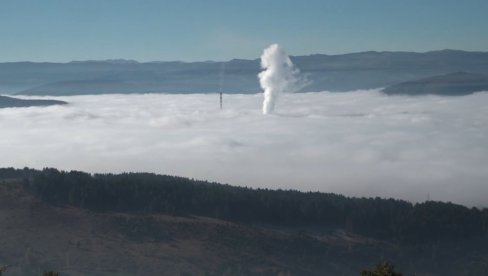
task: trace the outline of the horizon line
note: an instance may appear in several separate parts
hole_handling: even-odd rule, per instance
[[[259,60],[259,57],[253,59],[245,58],[235,58],[224,60],[196,60],[192,61],[174,60],[163,60],[141,61],[135,59],[125,58],[90,59],[81,60],[59,61],[32,61],[28,60],[8,61],[0,61],[0,64],[17,63],[45,63],[58,64],[81,63],[86,63],[107,62],[125,64],[133,64],[156,63],[225,63],[233,61],[240,60],[250,61]],[[451,49],[447,48],[445,49],[422,51],[389,50],[368,50],[356,52],[352,52],[335,54],[315,53],[311,54],[295,55],[288,55],[292,58],[297,57],[318,56],[341,56],[359,54],[372,53],[376,53],[380,54],[385,53],[403,53],[424,54],[438,52],[454,52],[477,53],[488,53],[488,51],[477,51],[467,50]]]

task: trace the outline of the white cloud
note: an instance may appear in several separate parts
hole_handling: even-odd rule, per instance
[[[224,95],[224,111],[219,111],[219,95],[168,95],[162,94],[79,96],[58,98],[71,102],[66,106],[55,106],[43,108],[0,109],[0,166],[73,169],[95,172],[145,171],[185,176],[243,186],[297,189],[340,193],[353,196],[378,196],[420,201],[430,198],[472,205],[488,206],[488,111],[486,104],[488,96],[487,92],[461,97],[428,96],[422,97],[385,96],[376,91],[358,91],[346,93],[311,93],[283,95],[274,115],[264,117],[261,113],[262,95]]]

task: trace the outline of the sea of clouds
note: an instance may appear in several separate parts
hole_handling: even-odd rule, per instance
[[[150,94],[53,97],[71,103],[61,106],[0,109],[0,167],[54,167],[66,170],[81,170],[91,172],[112,172],[141,171],[184,176],[242,186],[291,189],[340,193],[351,196],[376,196],[400,198],[413,201],[438,200],[488,207],[488,92],[459,97],[424,96],[420,97],[386,96],[375,90],[342,93],[304,93],[282,95],[274,114],[262,115],[262,95],[224,95],[224,110],[219,110],[219,94],[192,94],[188,95]]]

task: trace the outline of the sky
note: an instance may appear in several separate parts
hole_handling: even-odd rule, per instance
[[[425,52],[430,50],[453,49],[476,51],[488,51],[488,0],[365,0],[248,0],[244,1],[190,0],[167,1],[159,0],[82,0],[0,0],[0,62],[25,61],[40,61],[65,62],[76,60],[132,59],[140,61],[184,61],[229,60],[233,58],[258,58],[264,48],[273,43],[280,43],[290,55],[327,54],[336,54],[374,50],[378,51],[393,50]]]
[[[276,104],[275,113],[264,116],[261,109],[263,98],[260,94],[224,96],[224,110],[219,110],[219,94],[144,94],[59,97],[70,104],[61,106],[0,109],[0,167],[35,168],[53,167],[64,170],[76,170],[113,173],[135,171],[176,175],[242,186],[289,189],[341,193],[349,196],[390,197],[422,202],[428,199],[447,201],[473,206],[488,207],[486,180],[488,176],[488,112],[486,106],[488,91],[460,97],[426,96],[422,97],[388,96],[376,90],[342,93],[327,92],[283,94]]]

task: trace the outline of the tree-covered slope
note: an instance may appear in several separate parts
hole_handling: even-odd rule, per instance
[[[485,275],[488,271],[488,238],[486,234],[487,211],[448,203],[430,202],[415,204],[398,200],[374,198],[348,198],[340,195],[277,190],[250,189],[177,177],[143,173],[109,174],[89,174],[75,171],[64,172],[53,169],[35,170],[0,169],[0,264],[8,265],[7,275],[38,275],[43,271],[51,270],[60,271],[62,275],[324,275],[358,275],[362,270],[388,259],[405,275]]]
[[[488,233],[488,210],[482,210],[449,203],[428,201],[414,204],[401,200],[374,198],[349,198],[341,195],[311,192],[243,188],[172,176],[158,175],[148,173],[102,174],[91,175],[83,172],[64,172],[53,169],[47,169],[40,171],[29,171],[27,179],[31,191],[50,204],[74,206],[100,212],[110,211],[140,213],[156,213],[186,216],[195,215],[249,223],[257,223],[288,226],[303,226],[322,225],[346,228],[352,232],[377,238],[412,243],[419,243],[452,240],[483,236]],[[3,169],[0,174],[6,174],[9,169]]]

